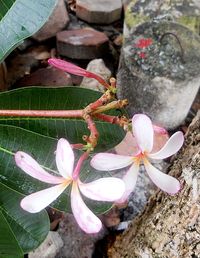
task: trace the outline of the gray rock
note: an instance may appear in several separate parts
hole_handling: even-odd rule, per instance
[[[85,29],[68,30],[59,32],[56,36],[57,38],[57,49],[59,54],[70,58],[79,59],[92,59],[96,58],[101,57],[107,53],[109,49],[108,38],[104,33],[88,28],[83,28]]]
[[[123,231],[127,229],[131,222],[131,220],[127,221],[124,221],[119,224],[116,228],[116,230],[120,231],[123,230]]]
[[[150,0],[146,1],[142,0],[124,0],[130,2],[125,14],[125,30],[130,29],[146,21],[149,21],[157,17],[166,17],[166,19],[171,20],[186,26],[194,32],[200,34],[200,0],[175,0],[171,1],[167,0]]]
[[[101,59],[95,59],[91,61],[90,61],[88,65],[86,70],[87,70],[96,74],[100,76],[106,80],[107,82],[111,76],[111,72],[105,65],[104,61]],[[81,83],[80,87],[86,88],[98,91],[104,92],[105,90],[104,86],[103,86],[97,81],[95,79],[89,78],[84,77]]]
[[[57,232],[54,232],[50,231],[47,237],[43,243],[34,251],[29,253],[29,258],[53,258],[57,257],[56,255],[63,245],[63,242],[61,238]]]
[[[65,4],[64,0],[58,0],[53,12],[52,13],[49,18],[47,22],[44,25],[37,33],[33,35],[33,38],[37,40],[38,41],[42,41],[50,38],[56,36],[56,33],[60,31],[64,28],[66,27],[69,22],[69,18],[67,10]]]
[[[120,19],[122,10],[122,4],[121,0],[77,0],[76,3],[76,15],[80,18],[90,23],[105,24],[109,24],[119,19]]]
[[[82,231],[77,224],[72,214],[66,214],[65,213],[64,218],[60,224],[58,231],[59,235],[60,235],[64,243],[63,247],[61,248],[59,252],[56,256],[56,258],[92,258],[92,255],[95,247],[95,243],[105,235],[105,229],[102,229],[100,233],[94,234],[87,234]]]
[[[131,116],[135,113],[145,113],[151,117],[154,122],[169,129],[173,129],[180,125],[186,117],[194,100],[199,88],[200,74],[199,75],[200,63],[200,37],[187,28],[177,23],[162,20],[143,23],[129,31],[129,35],[126,39],[123,47],[119,71],[117,76],[118,90],[118,96],[121,98],[127,98],[129,102],[128,110]]]

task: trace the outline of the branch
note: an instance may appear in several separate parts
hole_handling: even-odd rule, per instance
[[[128,100],[126,99],[122,100],[119,100],[113,101],[105,105],[97,107],[92,113],[92,115],[95,114],[100,113],[113,109],[117,109],[122,108],[128,104]]]
[[[9,116],[20,117],[60,117],[71,118],[75,118],[73,117],[79,118],[83,117],[83,110],[0,110],[0,116],[6,116],[11,117]]]
[[[90,136],[88,137],[89,136],[84,136],[84,140],[90,145],[88,146],[90,150],[93,150],[94,148],[97,144],[98,139],[99,135],[99,133],[96,127],[96,125],[94,121],[92,119],[90,115],[86,115],[85,118],[86,123],[88,124],[88,128],[90,131]]]
[[[113,124],[117,124],[121,127],[125,128],[127,127],[129,123],[129,119],[124,116],[118,117],[120,116],[113,116],[105,114],[99,113],[95,114],[94,113],[94,117],[98,118],[100,120]]]

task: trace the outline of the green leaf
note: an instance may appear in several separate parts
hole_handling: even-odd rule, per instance
[[[37,214],[31,214],[24,211],[20,206],[20,201],[23,196],[10,188],[6,186],[2,183],[0,183],[0,239],[0,257],[9,258],[22,257],[24,253],[27,253],[37,247],[43,242],[47,235],[49,231],[49,220],[46,211],[43,211]]]
[[[82,109],[92,102],[93,102],[101,96],[101,93],[94,91],[81,88],[72,87],[54,88],[49,88],[30,87],[26,88],[0,93],[0,109],[26,109],[49,110],[65,110]],[[4,117],[0,117],[0,124],[13,125],[57,139],[63,137],[68,139],[72,143],[84,143],[82,139],[82,135],[89,135],[89,131],[86,122],[80,119],[58,118],[24,118]],[[117,125],[110,124],[102,121],[97,121],[96,125],[100,135],[99,142],[95,151],[110,149],[119,143],[125,136],[124,130]],[[121,115],[120,111],[112,113],[116,115]]]
[[[18,45],[26,38],[30,36],[39,30],[48,18],[52,11],[55,5],[56,1],[57,0],[0,0],[0,62]]]
[[[38,163],[44,167],[44,168],[52,173],[58,174],[55,162],[55,152],[57,144],[57,140],[49,137],[43,136],[39,134],[28,131],[17,127],[11,126],[0,125],[0,182],[21,194],[27,194],[41,190],[51,186],[38,180],[31,177],[25,173],[15,165],[14,154],[19,150],[23,151],[27,153],[37,160]],[[96,171],[90,167],[89,162],[91,160],[87,160],[82,168],[80,177],[83,182],[89,182],[102,177],[107,176],[111,176],[107,173]],[[61,210],[66,211],[71,211],[70,204],[70,193],[71,187],[68,187],[62,195],[51,205],[54,207]],[[111,203],[96,202],[87,200],[87,204],[97,213],[103,213],[111,207]],[[76,162],[82,153],[81,151],[76,151]]]
[[[17,242],[15,237],[9,224],[5,218],[2,212],[0,210],[0,230],[4,233],[0,235],[0,257],[4,257],[13,256],[14,258],[14,255],[21,256],[23,255],[23,253],[20,247]]]

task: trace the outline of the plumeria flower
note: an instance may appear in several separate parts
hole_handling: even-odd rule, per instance
[[[82,76],[95,79],[106,88],[110,88],[110,86],[103,78],[98,75],[86,70],[71,63],[60,59],[54,58],[50,58],[49,60],[48,58],[48,63],[52,66],[53,66],[59,69],[64,71],[75,75]]]
[[[75,168],[74,168],[74,154],[70,145],[66,139],[61,138],[58,142],[56,153],[56,163],[60,176],[56,176],[48,173],[30,156],[24,152],[18,151],[15,155],[15,159],[17,166],[21,168],[27,174],[43,182],[55,185],[49,188],[31,194],[22,199],[21,203],[21,207],[25,210],[31,213],[35,213],[39,212],[50,204],[60,196],[65,189],[72,183],[71,198],[71,205],[72,211],[77,222],[81,229],[87,233],[96,233],[102,228],[102,224],[98,217],[85,205],[81,196],[80,192],[85,196],[93,200],[100,201],[105,201],[112,202],[118,199],[123,195],[125,188],[123,181],[121,179],[108,177],[109,178],[102,178],[89,183],[83,183],[78,177],[82,163],[84,159],[80,158]],[[84,153],[81,157],[83,157]]]
[[[148,174],[152,181],[156,185],[162,190],[170,194],[176,194],[180,189],[180,184],[178,180],[173,177],[163,173],[156,168],[150,163],[149,159],[164,159],[176,153],[180,149],[182,145],[184,140],[183,133],[179,131],[172,135],[162,148],[156,153],[151,153],[153,148],[154,135],[153,126],[151,121],[146,115],[142,114],[135,114],[132,119],[132,125],[133,133],[135,137],[138,149],[134,155],[130,156],[120,155],[109,153],[100,153],[94,156],[91,162],[91,166],[99,170],[106,171],[120,169],[125,167],[130,166],[130,167],[124,176],[123,181],[125,182],[126,190],[122,198],[118,200],[119,203],[125,201],[133,190],[136,184],[137,179],[139,170],[139,166],[142,161]]]

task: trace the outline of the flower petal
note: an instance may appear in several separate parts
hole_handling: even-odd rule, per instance
[[[128,198],[131,192],[133,192],[134,189],[136,184],[139,170],[139,163],[137,162],[132,165],[123,177],[122,180],[124,181],[125,185],[125,191],[123,195],[120,199],[115,202],[117,203],[124,203]]]
[[[154,132],[162,135],[168,135],[168,133],[166,129],[162,127],[155,125],[153,125],[153,128]]]
[[[67,183],[63,183],[44,190],[39,191],[29,195],[22,199],[21,203],[20,204],[23,209],[31,213],[35,213],[39,212],[50,204],[55,200],[56,200],[59,195],[61,195],[61,194],[70,183],[70,181]]]
[[[125,186],[123,181],[121,179],[109,177],[110,178],[102,178],[89,183],[83,183],[79,181],[78,186],[79,184],[79,188],[83,195],[93,200],[102,201],[115,201],[120,198],[123,194],[125,190]]]
[[[54,184],[58,184],[62,183],[64,179],[60,177],[55,176],[48,173],[38,164],[36,160],[34,160],[31,156],[24,152],[20,151],[18,151],[15,155],[15,161],[18,167],[19,167],[26,173],[34,178],[35,178],[43,182]]]
[[[155,153],[151,154],[150,154],[147,156],[153,159],[164,159],[176,153],[182,146],[184,141],[184,137],[182,132],[180,131],[175,133],[174,133],[165,144],[161,150]]]
[[[54,58],[50,58],[49,60],[48,58],[48,63],[53,66],[59,69],[72,74],[81,76],[85,76],[87,75],[87,71],[86,70],[71,63],[60,59]]]
[[[57,145],[56,156],[56,161],[57,167],[60,173],[64,178],[71,177],[73,172],[74,160],[74,154],[72,149],[69,143],[66,139],[62,138],[60,139],[59,140]]]
[[[75,75],[82,76],[90,78],[94,78],[107,88],[109,88],[109,84],[101,77],[98,75],[88,71],[80,67],[66,61],[60,59],[54,58],[50,58],[49,60],[48,58],[48,63],[53,66],[64,71]]]
[[[136,138],[137,143],[142,152],[146,151],[147,152],[151,152],[151,151],[153,147],[153,126],[151,121],[149,117],[143,114],[137,114],[133,116],[132,121],[133,134]]]
[[[133,158],[130,156],[126,156],[109,153],[97,153],[92,159],[90,163],[92,167],[93,167],[98,170],[106,171],[120,169],[124,167],[129,166],[132,162],[133,164]]]
[[[102,227],[102,224],[98,217],[86,206],[81,197],[80,193],[78,189],[77,182],[74,182],[72,187],[71,198],[71,206],[73,214],[77,222],[81,229],[87,233],[95,233],[99,232]]]
[[[149,163],[146,159],[144,162],[144,165],[149,176],[150,177],[154,184],[162,190],[170,194],[176,194],[180,189],[180,185],[179,181],[175,178],[160,171]]]

